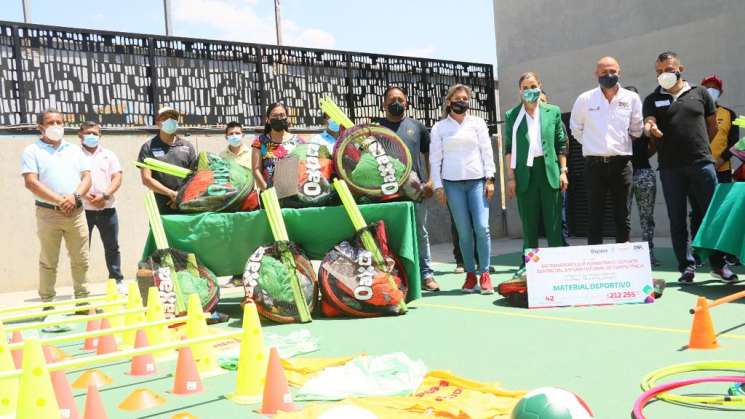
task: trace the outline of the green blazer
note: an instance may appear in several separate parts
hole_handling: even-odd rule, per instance
[[[557,155],[566,153],[567,145],[567,135],[562,121],[560,108],[554,105],[539,103],[542,147],[544,152],[546,175],[550,186],[555,189],[560,189],[560,169]],[[522,119],[515,136],[517,140],[515,177],[517,193],[526,192],[530,179],[531,167],[527,167],[527,159],[530,142],[528,135],[527,116]],[[512,146],[512,135],[513,127],[519,114],[522,104],[521,104],[505,112],[503,136],[506,154],[511,154]],[[509,160],[505,163],[511,165]]]

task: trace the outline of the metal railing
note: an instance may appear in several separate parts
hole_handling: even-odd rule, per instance
[[[154,112],[161,106],[173,106],[183,112],[183,126],[214,127],[235,120],[249,126],[261,125],[267,104],[280,100],[289,105],[292,125],[304,127],[321,125],[319,99],[329,96],[356,122],[365,122],[382,115],[381,96],[388,85],[395,84],[408,90],[411,115],[430,127],[440,118],[442,101],[449,86],[455,83],[464,83],[473,89],[471,113],[481,117],[495,130],[497,121],[493,65],[376,54],[254,44],[69,28],[0,21],[0,127],[32,125],[36,123],[36,114],[48,107],[55,107],[64,113],[69,124],[90,120],[97,121],[107,128],[152,126]]]

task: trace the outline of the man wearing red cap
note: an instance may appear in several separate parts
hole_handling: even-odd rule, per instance
[[[719,100],[723,91],[723,80],[718,76],[714,74],[704,78],[701,83],[707,90],[716,104],[716,118],[718,126],[717,132],[711,143],[711,149],[712,155],[715,161],[715,166],[719,183],[732,183],[732,176],[730,160],[731,156],[729,149],[738,141],[739,135],[739,128],[732,123],[736,117],[734,111],[722,106]]]

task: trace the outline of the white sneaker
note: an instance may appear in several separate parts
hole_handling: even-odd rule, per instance
[[[118,281],[116,285],[117,289],[117,292],[123,296],[127,296],[128,292],[128,287],[124,280],[120,281]]]

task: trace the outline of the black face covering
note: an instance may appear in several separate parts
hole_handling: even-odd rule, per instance
[[[288,128],[288,119],[286,118],[273,118],[269,120],[271,128],[276,131],[286,131]]]
[[[404,114],[405,110],[405,108],[403,104],[397,101],[395,101],[388,105],[388,110],[392,116],[396,117],[400,117]]]
[[[468,102],[464,101],[459,101],[455,102],[451,102],[450,107],[450,108],[454,113],[458,114],[462,114],[466,112],[469,108],[469,106]]]
[[[617,74],[609,74],[598,77],[598,81],[599,85],[607,89],[613,88],[618,82],[619,78]]]

